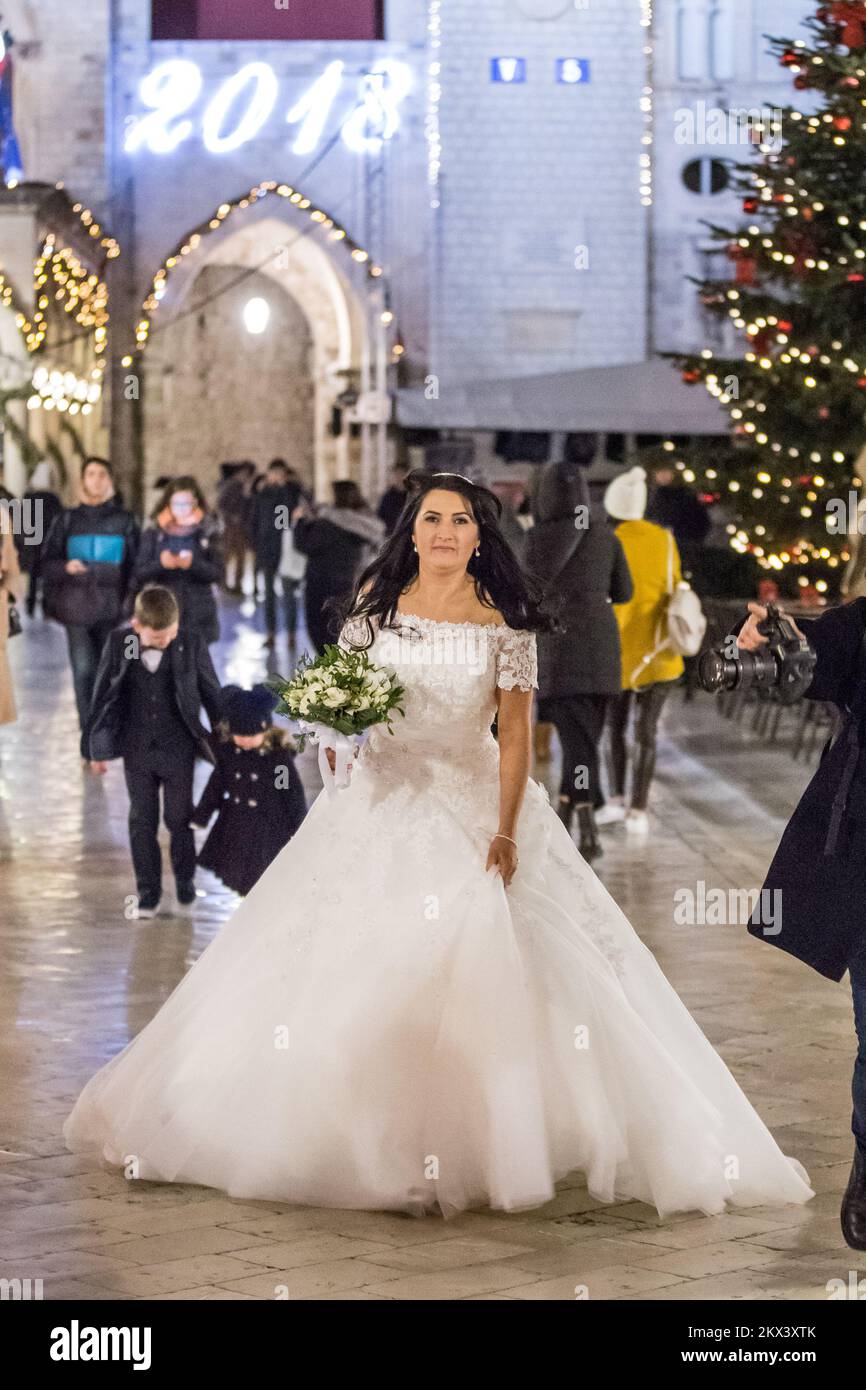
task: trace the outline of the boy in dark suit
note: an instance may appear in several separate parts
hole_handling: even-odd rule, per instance
[[[215,761],[200,716],[203,704],[213,728],[221,717],[221,688],[203,638],[193,631],[178,637],[179,610],[173,593],[162,586],[149,586],[137,596],[132,622],[112,631],[103,649],[88,720],[82,739],[82,756],[90,761],[94,772],[105,773],[107,760],[122,757],[130,800],[129,834],[138,895],[138,917],[155,917],[162,892],[162,861],[157,837],[160,815],[160,788],[163,795],[163,818],[170,835],[170,854],[180,912],[188,912],[195,899],[195,843],[190,825],[195,757]]]

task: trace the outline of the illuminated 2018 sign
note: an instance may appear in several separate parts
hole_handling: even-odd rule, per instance
[[[170,59],[157,66],[141,82],[138,95],[148,112],[135,119],[126,137],[125,149],[132,153],[145,146],[155,153],[170,153],[193,134],[194,123],[189,114],[201,95],[203,80],[200,68],[190,60]],[[271,116],[279,96],[279,80],[270,64],[252,61],[222,83],[201,114],[201,135],[206,148],[214,153],[231,152],[257,136]],[[386,58],[377,61],[359,77],[355,105],[346,114],[340,127],[344,142],[357,153],[376,152],[399,128],[399,107],[412,86],[412,72],[406,63]],[[313,152],[320,140],[343,83],[345,63],[335,60],[289,109],[285,122],[300,127],[292,148],[298,154]]]

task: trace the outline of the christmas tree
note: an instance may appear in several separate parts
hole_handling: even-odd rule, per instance
[[[701,282],[701,300],[713,314],[729,318],[743,337],[744,356],[719,359],[707,348],[700,355],[676,358],[686,382],[703,383],[731,414],[731,447],[710,462],[693,448],[683,464],[704,492],[723,502],[731,517],[730,542],[734,549],[751,556],[788,591],[826,592],[837,587],[850,551],[840,505],[862,481],[854,472],[866,438],[866,2],[823,4],[804,24],[810,40],[769,39],[771,50],[792,76],[794,88],[812,94],[808,113],[786,106],[749,131],[762,157],[733,167],[733,185],[743,198],[744,223],[738,229],[710,228],[732,261],[732,279]]]

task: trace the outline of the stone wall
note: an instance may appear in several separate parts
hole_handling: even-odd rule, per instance
[[[186,314],[155,339],[145,364],[146,480],[149,489],[157,476],[192,473],[212,497],[222,462],[250,458],[262,469],[272,457],[283,456],[309,482],[312,477],[313,445],[313,390],[309,361],[312,343],[307,319],[294,300],[263,275],[250,275],[231,288],[239,273],[237,266],[206,266],[197,278],[190,303],[199,304],[217,291],[220,296],[199,311]],[[264,297],[272,308],[268,332],[256,337],[246,332],[242,317],[244,305],[254,296]]]
[[[642,360],[645,351],[647,218],[638,193],[643,120],[639,105],[644,79],[643,37],[636,0],[614,0],[577,6],[570,0],[448,0],[442,6],[440,248],[434,287],[434,370],[443,380],[516,376]],[[493,82],[490,61],[499,56],[526,60],[526,82]],[[588,59],[591,80],[576,85],[556,81],[556,61],[567,57]]]

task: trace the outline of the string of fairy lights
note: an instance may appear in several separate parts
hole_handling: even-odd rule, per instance
[[[318,225],[329,241],[344,248],[353,262],[364,270],[368,279],[374,283],[381,279],[383,270],[363,247],[353,240],[346,228],[325,210],[314,205],[308,197],[288,184],[275,181],[266,181],[255,185],[247,192],[234,200],[221,203],[212,214],[181,240],[155,273],[150,290],[142,305],[142,315],[135,329],[136,353],[143,351],[151,335],[153,317],[166,293],[171,275],[189,256],[193,255],[211,234],[220,230],[234,214],[244,211],[269,196],[276,196],[286,200]],[[392,361],[397,363],[405,351],[404,344],[398,339],[391,346]],[[389,328],[394,322],[393,311],[386,308],[382,315],[382,323]],[[122,358],[122,366],[130,366],[135,358],[131,351]]]
[[[640,0],[640,25],[645,31],[643,51],[646,70],[646,82],[642,89],[639,106],[643,116],[644,130],[641,139],[642,151],[639,157],[639,189],[641,205],[647,207],[652,206],[653,194],[652,150],[654,136],[653,63],[654,51],[652,39],[653,29],[653,0]]]
[[[427,70],[427,109],[425,119],[425,134],[427,142],[427,170],[431,209],[438,209],[440,205],[439,188],[442,158],[442,144],[440,110],[442,95],[441,77],[442,73],[441,55],[442,39],[442,0],[429,0],[427,26],[429,47],[431,55]]]
[[[793,507],[805,521],[813,517],[839,487],[813,468],[854,463],[850,454],[840,449],[802,449],[772,437],[761,418],[768,409],[763,401],[751,399],[732,405],[732,398],[717,374],[710,371],[703,379],[706,388],[729,412],[738,432],[767,454],[767,465],[758,466],[750,492],[755,501],[769,495],[772,488],[780,505]],[[866,280],[866,245],[855,244],[855,232],[866,232],[866,220],[840,213],[835,220],[851,237],[851,245],[833,255],[821,255],[808,244],[808,228],[816,216],[826,213],[826,205],[794,176],[773,180],[756,171],[753,176],[754,195],[744,199],[744,210],[752,213],[782,205],[786,216],[804,223],[804,244],[799,254],[778,243],[766,228],[753,224],[740,233],[732,245],[741,258],[755,260],[758,255],[781,266],[795,266],[802,277],[840,273],[850,283]],[[726,311],[734,327],[759,343],[743,355],[746,362],[762,371],[791,375],[792,383],[807,390],[819,390],[816,366],[853,373],[860,388],[866,390],[866,363],[857,362],[837,339],[826,349],[795,344],[793,321],[773,315],[745,318],[740,290],[730,287],[723,292],[729,303]],[[732,523],[727,526],[730,546],[740,553],[751,553],[762,568],[776,572],[791,564],[806,565],[817,559],[834,569],[851,558],[847,548],[837,554],[805,537],[785,548],[769,549],[762,543],[767,527],[757,523],[750,531]],[[833,127],[832,145],[845,147],[855,123],[851,117],[825,112],[815,115],[790,111],[791,122],[802,122],[806,135],[826,134],[826,126]],[[797,40],[782,58],[788,72],[795,76],[803,72],[795,51],[807,48],[804,40]],[[855,88],[866,78],[866,69],[858,67],[843,79],[844,85]],[[717,469],[704,468],[703,477],[716,493],[719,487]],[[698,481],[695,472],[679,460],[676,465],[686,481]],[[749,485],[730,478],[725,486],[732,495]],[[808,54],[809,68],[825,64],[821,54]],[[715,354],[707,347],[699,355],[709,362]],[[828,586],[819,578],[814,585],[822,593]],[[770,357],[770,343],[783,350]],[[676,445],[666,440],[664,450],[673,451]],[[798,580],[803,587],[811,582],[803,575]],[[851,484],[858,489],[862,481],[854,476]],[[774,133],[780,129],[779,122],[770,123]],[[858,124],[866,132],[866,117]],[[866,95],[858,103],[866,109]],[[807,470],[793,477],[798,468]]]
[[[819,559],[833,570],[850,559],[850,552],[844,548],[839,555],[834,555],[829,547],[815,545],[805,538],[775,551],[766,547],[762,542],[766,534],[766,527],[759,523],[753,528],[754,536],[735,523],[728,523],[726,528],[731,548],[741,554],[751,554],[762,569],[778,572],[790,565],[806,565]],[[673,465],[680,472],[685,482],[703,484],[715,495],[721,496],[718,470],[710,466],[703,468],[700,475],[682,460],[676,460]],[[764,488],[778,482],[784,488],[794,489],[795,483],[791,477],[782,476],[777,479],[763,468],[756,475],[756,485],[750,492],[757,500],[764,496]],[[729,479],[726,485],[727,491],[735,496],[742,490],[742,484],[736,479]],[[820,594],[827,591],[827,582],[819,578],[813,584]],[[675,452],[677,447],[673,441],[665,440],[661,447],[667,452]],[[825,479],[817,474],[810,481],[818,487],[825,486]],[[798,576],[798,584],[804,588],[812,582],[806,575]],[[793,502],[792,494],[783,492],[779,497],[783,504]],[[818,494],[811,487],[805,495],[814,502],[818,500]],[[812,509],[801,509],[801,514],[812,516]]]
[[[93,338],[93,350],[97,361],[86,378],[60,365],[37,364],[31,375],[32,393],[26,401],[29,410],[45,409],[73,415],[90,414],[101,396],[108,339],[108,287],[101,275],[88,269],[69,244],[60,244],[54,231],[45,236],[35,262],[33,276],[34,308],[31,316],[22,308],[6,275],[0,270],[0,306],[11,309],[29,355],[48,350],[49,314],[52,304],[60,308]],[[89,209],[78,203],[69,205],[69,209],[94,241],[98,240],[106,261],[121,255],[119,243],[102,228]]]
[[[49,232],[36,263],[34,279],[37,298],[34,322],[38,334],[44,339],[46,328],[45,313],[49,306],[52,287],[54,300],[84,328],[93,330],[95,342],[94,349],[97,355],[105,353],[108,328],[108,287],[95,272],[89,272],[69,247],[58,248],[54,234]]]

